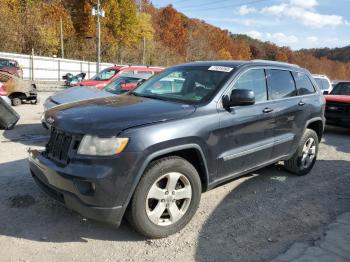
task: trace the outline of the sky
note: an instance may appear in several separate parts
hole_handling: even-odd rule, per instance
[[[156,7],[164,7],[171,4],[178,10],[191,18],[197,18],[231,32],[246,34],[252,37],[260,40],[273,42],[279,46],[290,46],[294,51],[302,48],[337,47],[341,47],[350,45],[350,0],[238,0],[158,0],[151,0]]]

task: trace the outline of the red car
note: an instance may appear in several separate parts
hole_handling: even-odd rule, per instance
[[[164,70],[164,68],[158,67],[135,66],[114,66],[103,70],[89,80],[85,80],[79,83],[78,85],[83,86],[93,86],[99,89],[103,89],[104,87],[112,82],[119,76],[125,74],[129,75],[136,74],[134,75],[140,74],[144,75],[148,74],[152,75],[156,73]]]
[[[325,116],[328,124],[350,127],[350,81],[346,82],[339,82],[333,89],[330,94],[325,96],[326,100],[326,107]]]
[[[21,67],[19,65],[17,61],[4,58],[0,58],[0,71],[8,73],[12,75],[14,75],[20,78],[23,78],[23,71]]]

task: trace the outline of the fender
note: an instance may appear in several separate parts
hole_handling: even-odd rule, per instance
[[[309,125],[315,122],[321,121],[322,123],[322,130],[321,139],[325,128],[325,119],[324,119],[320,117],[315,117],[313,118],[308,120],[305,125],[304,129],[304,133],[305,131]]]
[[[199,152],[205,167],[206,188],[208,188],[209,182],[209,173],[206,161],[204,160],[206,159],[202,149],[201,148],[198,144],[185,144],[183,145],[177,146],[164,149],[154,152],[146,158],[146,159],[142,165],[135,178],[133,183],[129,194],[128,195],[127,199],[123,205],[122,210],[122,215],[123,217],[126,210],[126,209],[129,204],[131,199],[138,184],[145,170],[150,163],[155,159],[160,156],[169,154],[173,152],[179,151],[187,149],[195,149]]]

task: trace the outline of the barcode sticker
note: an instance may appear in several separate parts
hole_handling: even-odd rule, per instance
[[[212,66],[207,70],[212,71],[226,72],[230,72],[234,69],[230,67],[218,66]]]

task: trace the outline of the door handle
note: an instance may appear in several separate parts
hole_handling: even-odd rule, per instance
[[[274,111],[272,108],[267,107],[263,109],[263,113],[270,113]]]
[[[297,104],[300,106],[304,106],[305,104],[305,102],[301,101]]]

